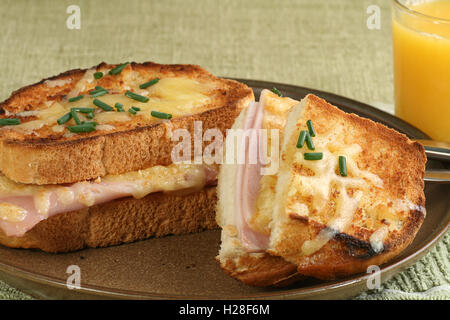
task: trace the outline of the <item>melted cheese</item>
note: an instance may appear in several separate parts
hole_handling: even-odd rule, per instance
[[[295,147],[299,132],[297,128],[289,138],[284,141],[286,148],[286,160],[289,164],[287,174],[286,200],[284,210],[285,219],[294,218],[303,218],[321,223],[327,226],[314,237],[302,244],[301,251],[302,255],[311,255],[319,250],[338,233],[346,232],[352,225],[355,214],[360,207],[366,207],[367,195],[383,188],[383,181],[376,175],[368,171],[359,169],[355,161],[362,148],[357,144],[348,145],[338,142],[340,137],[335,137],[331,134],[319,136],[313,138],[316,149],[312,151],[308,150],[306,144],[301,150]],[[338,157],[341,155],[345,156],[347,161],[348,176],[342,177],[339,173]],[[323,160],[313,161],[304,159],[304,152],[323,152]],[[373,244],[378,251],[380,245],[379,241],[373,240]]]
[[[94,81],[94,74],[97,70],[93,68],[92,69],[88,69],[83,76],[75,85],[73,89],[69,92],[68,97],[69,98],[71,98],[77,96],[82,92],[86,90],[86,87]]]
[[[26,210],[22,208],[9,203],[2,202],[1,204],[0,202],[0,220],[2,220],[12,222],[17,222],[22,221],[25,219],[27,211]]]
[[[101,184],[106,187],[106,190],[115,190],[115,192],[123,192],[129,194],[138,199],[142,198],[151,193],[160,191],[167,192],[188,189],[200,189],[204,187],[207,178],[203,165],[173,164],[168,166],[156,166],[143,170],[136,171],[118,175],[110,175],[94,181],[89,181],[77,183],[71,186],[49,185],[40,186],[38,185],[27,185],[14,182],[4,176],[0,176],[0,199],[6,199],[10,197],[20,196],[22,197],[31,196],[38,214],[46,218],[48,216],[52,201],[52,197],[56,196],[56,198],[62,205],[68,205],[76,201],[87,207],[94,205],[99,193],[104,192],[105,189],[95,187]],[[0,206],[0,218],[12,222],[16,221],[23,211],[19,210],[16,215],[13,213],[16,208],[6,205]]]
[[[147,80],[139,80],[134,77],[130,78],[130,84],[122,88],[121,92],[113,91],[111,93],[95,98],[113,107],[118,103],[122,104],[125,112],[110,111],[106,112],[94,105],[93,100],[86,91],[92,90],[95,86],[93,75],[96,69],[89,69],[85,74],[74,86],[73,90],[68,94],[66,99],[59,101],[50,101],[31,113],[38,118],[15,126],[3,126],[7,128],[30,133],[49,125],[54,132],[62,132],[66,126],[76,125],[73,119],[61,126],[56,125],[58,119],[69,112],[70,108],[83,107],[95,108],[95,116],[92,121],[102,124],[113,124],[117,122],[126,122],[132,120],[134,116],[127,112],[133,106],[142,109],[136,114],[144,117],[147,122],[159,122],[162,120],[152,116],[151,111],[157,111],[172,114],[173,118],[194,114],[204,111],[211,102],[210,92],[214,88],[214,84],[201,83],[193,79],[181,78],[162,78],[154,85],[144,90],[139,89],[139,85]],[[123,95],[127,89],[149,98],[148,102],[140,102]],[[47,83],[48,86],[58,86],[63,85],[70,80],[59,81],[55,80]],[[77,96],[81,93],[85,93],[83,99],[69,103],[67,98]],[[85,120],[84,115],[79,113],[80,120]],[[16,114],[19,118],[22,114]],[[101,130],[102,126],[96,129]],[[109,131],[111,128],[106,127]]]
[[[156,190],[167,191],[174,191],[189,188],[202,188],[207,180],[203,166],[186,164],[173,164],[168,166],[155,166],[145,170],[140,170],[118,175],[112,175],[104,177],[101,181],[110,183],[128,181],[133,182],[133,187],[132,194],[137,200]]]
[[[39,129],[47,125],[51,125],[53,126],[57,125],[57,120],[62,116],[68,112],[67,108],[66,108],[61,104],[55,101],[49,108],[43,109],[35,112],[34,116],[38,117],[38,119],[29,121],[16,126],[5,126],[5,128],[8,127],[18,130],[24,131],[28,133]]]
[[[72,82],[72,79],[70,78],[66,79],[62,79],[50,80],[43,81],[45,82],[43,83],[52,88],[55,87],[61,87],[67,84]]]
[[[383,251],[384,247],[383,243],[389,232],[389,228],[387,226],[383,226],[378,229],[371,235],[369,239],[371,246],[375,253],[379,253]]]

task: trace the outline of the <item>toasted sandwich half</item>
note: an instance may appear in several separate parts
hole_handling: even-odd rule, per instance
[[[410,244],[425,218],[424,175],[426,159],[423,147],[402,134],[375,122],[342,111],[314,95],[308,95],[300,102],[278,96],[266,90],[262,92],[259,103],[253,103],[239,115],[232,129],[280,129],[279,168],[275,174],[266,174],[261,170],[269,164],[261,156],[256,164],[234,162],[222,165],[219,173],[217,222],[222,228],[221,247],[217,259],[227,273],[245,283],[258,286],[285,285],[306,277],[333,279],[367,271],[369,265],[381,265],[396,256]],[[259,139],[256,147],[247,142],[246,159],[250,159],[253,152],[266,154],[274,145],[267,139]],[[228,133],[226,146],[233,137]]]
[[[192,65],[164,65],[148,62],[113,65],[103,63],[87,70],[72,70],[16,91],[0,105],[0,241],[3,245],[22,248],[37,248],[51,252],[66,252],[88,247],[106,246],[169,234],[180,234],[216,227],[214,212],[216,200],[215,189],[218,167],[202,163],[174,163],[172,151],[179,142],[172,135],[179,128],[188,133],[191,140],[195,138],[195,121],[201,123],[200,134],[211,128],[217,128],[224,134],[244,107],[254,99],[252,90],[244,84],[216,77],[200,67]]]

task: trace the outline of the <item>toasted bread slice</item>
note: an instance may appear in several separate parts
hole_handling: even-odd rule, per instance
[[[166,193],[153,193],[141,199],[135,199],[131,197],[117,200],[76,211],[55,215],[41,222],[21,237],[6,236],[0,228],[0,244],[14,248],[34,248],[53,253],[74,251],[88,247],[103,247],[141,240],[151,237],[159,237],[169,235],[177,235],[196,232],[203,230],[218,228],[215,221],[216,187],[207,187],[203,189],[190,192]]]
[[[157,165],[167,165],[171,163],[171,150],[179,141],[171,141],[171,133],[178,128],[186,128],[193,136],[194,120],[202,121],[202,129],[217,128],[223,131],[230,127],[242,108],[254,99],[252,90],[245,85],[232,80],[218,78],[198,66],[190,65],[164,65],[149,62],[129,64],[116,76],[108,73],[118,65],[101,64],[87,70],[72,70],[18,90],[0,105],[2,112],[1,118],[20,118],[21,125],[3,126],[0,130],[0,171],[9,178],[17,182],[32,184],[53,184],[72,183],[92,179],[110,174],[118,174],[143,169]],[[80,120],[94,121],[98,123],[95,132],[71,133],[67,127],[75,125],[74,118],[60,126],[56,121],[74,107],[84,107],[95,108],[95,117],[91,120],[84,118],[85,114],[79,113]],[[125,112],[106,112],[92,103],[95,98],[113,107],[118,102],[122,104]],[[145,103],[134,100],[124,95],[128,90],[150,99]],[[165,112],[174,116],[170,121],[153,117],[151,111]],[[107,90],[108,94],[95,97],[90,95],[97,85]],[[145,88],[139,86],[155,78],[160,79],[157,83]],[[127,112],[131,105],[140,108],[136,115]],[[73,102],[67,99],[83,95],[83,99]],[[93,75],[98,71],[104,75],[98,79]]]
[[[226,272],[249,284],[256,285],[274,284],[287,277],[298,279],[299,275],[327,279],[333,279],[365,271],[369,265],[381,265],[396,256],[410,244],[425,218],[424,175],[426,157],[422,146],[409,140],[406,136],[373,121],[344,112],[313,95],[309,95],[290,110],[282,136],[280,169],[276,177],[269,180],[261,180],[261,187],[252,219],[252,228],[270,237],[269,245],[263,253],[247,253],[241,245],[232,218],[223,219],[219,223],[223,228],[222,236],[223,242],[219,259]],[[312,120],[317,135],[313,139],[315,150],[309,150],[306,144],[300,149],[296,146],[300,131],[307,130],[306,120]],[[346,156],[348,175],[344,177],[339,174],[338,156]],[[323,152],[322,160],[305,160],[303,155],[308,152]],[[220,172],[218,190],[223,189]],[[219,204],[223,195],[219,192]],[[220,205],[217,210],[224,212]]]

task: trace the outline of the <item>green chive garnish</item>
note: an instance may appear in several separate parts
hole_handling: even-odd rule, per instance
[[[126,62],[126,63],[119,65],[109,71],[109,74],[112,75],[116,75],[120,73],[129,63],[130,62]]]
[[[87,113],[86,116],[86,118],[91,119],[95,118],[94,117],[94,113],[92,111],[91,113]]]
[[[73,97],[68,99],[68,102],[73,102],[83,99],[84,95],[78,95],[80,96]]]
[[[95,90],[89,92],[90,96],[92,97],[96,97],[104,95],[108,93],[108,91],[102,87],[101,86],[97,86],[96,85]]]
[[[69,131],[76,133],[87,132],[91,132],[96,130],[94,125],[91,123],[86,123],[82,124],[73,126],[68,126]]]
[[[80,125],[81,123],[81,122],[76,111],[73,109],[72,108],[70,112],[72,117],[77,125]]]
[[[137,111],[132,108],[131,108],[127,110],[129,111],[128,112],[134,115],[136,115]]]
[[[308,135],[308,131],[304,130],[302,130],[299,135],[296,147],[298,148],[302,148],[305,142],[306,136]]]
[[[91,94],[92,99],[93,97],[97,97],[102,96],[108,93],[107,91],[98,91],[95,93]]]
[[[145,97],[130,91],[126,91],[125,96],[126,96],[133,99],[144,103],[149,101],[149,98]]]
[[[58,119],[57,122],[60,126],[61,125],[69,121],[72,117],[72,116],[71,112],[68,113]]]
[[[276,88],[274,87],[271,91],[276,94],[280,97],[282,97],[282,95],[280,91]]]
[[[95,79],[99,79],[103,77],[103,73],[101,72],[96,72],[95,74],[94,72],[94,77]]]
[[[156,79],[153,79],[147,82],[140,85],[139,87],[140,89],[144,89],[155,84],[159,81],[159,78],[154,78]]]
[[[137,107],[134,106],[130,107],[136,111],[140,111],[141,109]]]
[[[304,159],[307,160],[321,160],[323,157],[323,153],[321,152],[319,153],[304,153]]]
[[[171,119],[173,115],[165,113],[156,111],[151,111],[151,115],[154,117],[162,119]]]
[[[345,156],[339,156],[339,171],[341,176],[346,177],[347,175],[347,171],[346,160]]]
[[[93,104],[97,106],[105,111],[113,111],[114,109],[112,107],[105,103],[97,99],[94,99],[93,102]]]
[[[118,112],[124,112],[123,105],[123,104],[117,102],[115,105],[115,109],[116,108]]]
[[[92,113],[96,110],[93,108],[83,108],[79,107],[81,108],[71,108],[71,112],[73,110],[77,112],[84,113]]]
[[[315,146],[311,137],[310,133],[308,132],[307,131],[306,138],[306,143],[308,147],[308,149],[313,150],[315,150]]]
[[[311,137],[315,137],[316,135],[316,133],[313,126],[312,120],[309,120],[305,123],[307,124],[309,133]]]
[[[96,125],[97,127],[97,122],[91,121],[83,121],[83,124],[87,125],[91,125],[95,127]]]
[[[0,125],[19,125],[21,123],[20,120],[21,119],[13,118],[3,118],[5,119],[0,119]]]

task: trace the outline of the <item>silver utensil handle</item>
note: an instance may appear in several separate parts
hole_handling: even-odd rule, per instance
[[[424,179],[426,182],[443,183],[450,183],[450,170],[446,170],[433,169],[429,170],[426,170]]]
[[[450,161],[450,143],[446,142],[442,142],[430,140],[414,140],[420,143],[424,146],[427,157],[427,158],[432,159],[442,160],[446,161]]]

